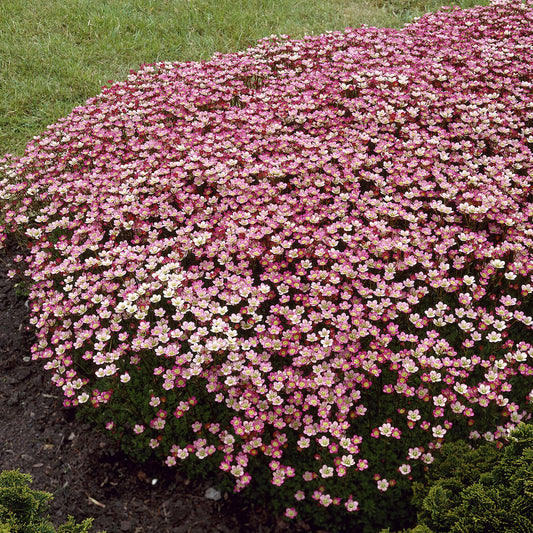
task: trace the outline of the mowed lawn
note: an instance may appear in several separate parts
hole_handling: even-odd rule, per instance
[[[285,34],[296,37],[363,25],[400,28],[414,18],[441,7],[443,0],[179,0],[1,0],[0,5],[0,156],[7,152],[21,155],[28,141],[88,98],[99,93],[102,86],[110,80],[120,80],[144,63],[160,61],[195,61],[208,59],[216,52],[225,53],[244,49],[255,44],[261,38],[274,34]],[[461,0],[456,3],[462,7],[489,4],[482,0]]]

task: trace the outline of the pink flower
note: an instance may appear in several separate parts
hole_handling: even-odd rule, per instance
[[[351,497],[345,502],[345,506],[347,510],[347,511],[352,512],[357,511],[359,506],[359,504],[356,500],[355,502]]]
[[[292,519],[296,517],[298,513],[297,512],[294,508],[286,508],[284,515],[288,518]]]

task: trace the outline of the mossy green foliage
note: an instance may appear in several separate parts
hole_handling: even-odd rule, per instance
[[[0,533],[87,533],[91,527],[93,521],[92,517],[77,524],[73,517],[69,516],[67,522],[56,529],[48,519],[48,506],[53,497],[49,492],[31,490],[29,486],[32,481],[31,475],[16,471],[5,471],[0,473]]]
[[[442,453],[429,473],[427,485],[416,484],[414,502],[420,511],[418,515],[419,525],[412,533],[436,532],[479,533],[500,533],[504,531],[508,533],[528,533],[533,531],[533,424],[521,424],[511,435],[509,444],[500,451],[488,443],[473,451],[465,442],[448,443],[443,446]]]

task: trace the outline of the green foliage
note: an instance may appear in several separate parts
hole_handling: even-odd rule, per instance
[[[68,521],[57,529],[48,520],[47,509],[53,495],[47,492],[33,490],[28,487],[32,481],[31,475],[13,471],[5,471],[0,473],[0,533],[87,533],[91,527],[93,519],[87,519],[77,524],[72,516],[68,516]]]
[[[414,484],[415,497],[413,501],[419,510],[419,525],[412,533],[434,532],[481,533],[499,532],[522,533],[533,531],[533,424],[522,424],[511,433],[509,444],[502,451],[488,444],[474,450],[462,441],[444,444],[440,455],[428,475],[428,485]]]
[[[27,299],[30,293],[31,287],[29,282],[25,280],[15,284],[15,294],[18,298]]]

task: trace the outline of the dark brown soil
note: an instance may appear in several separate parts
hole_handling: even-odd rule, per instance
[[[69,513],[79,521],[88,517],[94,517],[93,531],[144,533],[186,533],[247,532],[262,533],[311,531],[310,527],[302,523],[290,525],[260,509],[249,507],[242,499],[230,494],[217,501],[205,498],[205,491],[215,485],[211,481],[191,482],[161,464],[138,465],[123,455],[107,437],[74,417],[73,412],[62,407],[61,391],[52,385],[40,362],[31,362],[30,351],[34,338],[29,326],[29,315],[25,300],[16,296],[13,281],[7,278],[7,271],[13,266],[14,246],[10,245],[0,253],[0,471],[16,469],[33,476],[32,489],[50,491],[54,497],[50,509],[50,519],[56,527],[65,522]]]

